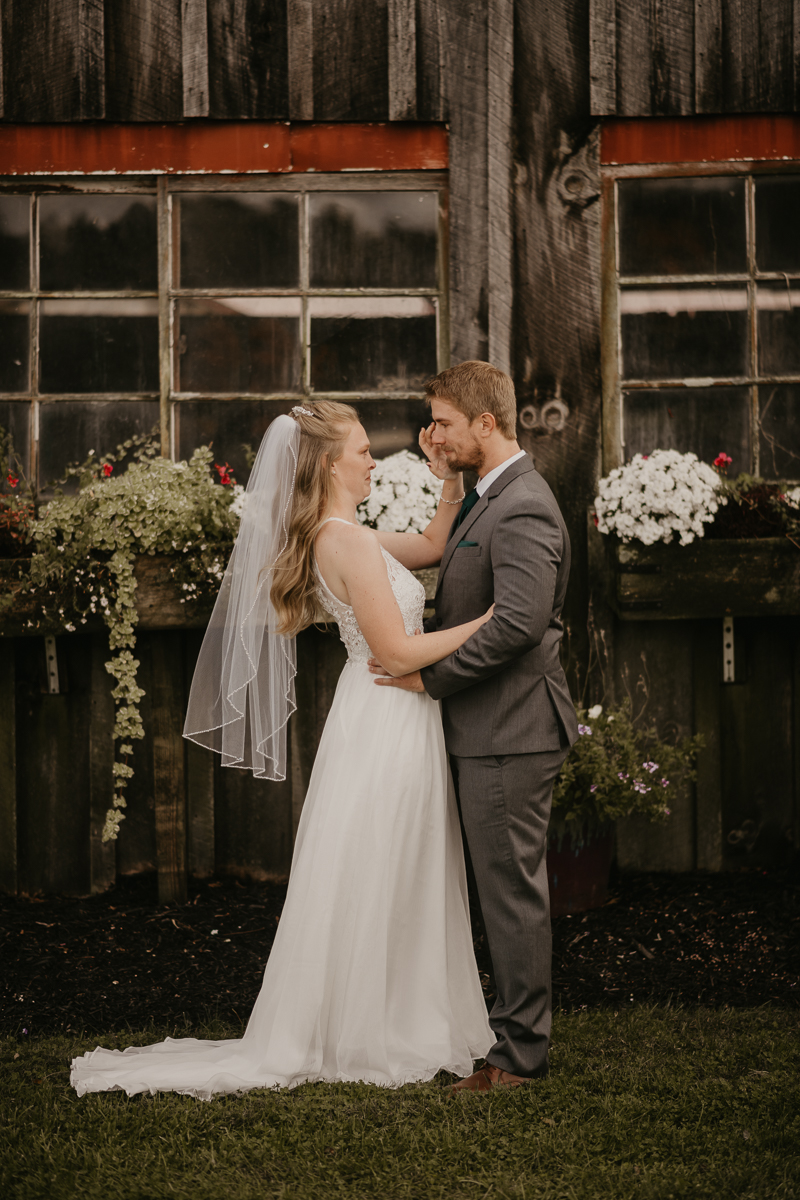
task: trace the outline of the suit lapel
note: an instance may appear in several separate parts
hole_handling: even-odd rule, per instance
[[[459,541],[466,539],[467,533],[483,513],[487,511],[491,499],[500,494],[505,487],[517,477],[535,468],[531,460],[527,455],[513,463],[502,472],[471,510],[461,525],[456,529],[454,524],[440,564],[437,592],[441,589],[444,575]]]

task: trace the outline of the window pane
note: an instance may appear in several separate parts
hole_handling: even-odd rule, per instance
[[[757,292],[759,354],[759,374],[783,374],[800,372],[800,281],[795,280],[773,285],[759,285]]]
[[[626,378],[659,379],[697,378],[744,375],[748,372],[747,292],[745,287],[704,285],[700,287],[634,288],[624,289],[620,297],[623,355],[623,373]]]
[[[39,486],[44,487],[62,477],[68,465],[84,460],[91,449],[99,455],[113,452],[118,444],[135,435],[147,435],[159,426],[159,401],[121,402],[117,401],[42,403],[39,409]],[[115,465],[116,473],[121,466]]]
[[[239,400],[219,401],[182,401],[174,405],[177,458],[187,461],[198,446],[212,444],[215,462],[229,464],[238,483],[245,484],[249,477],[246,446],[257,452],[267,427],[277,415],[290,412],[294,401],[243,401]]]
[[[393,400],[388,402],[367,400],[356,404],[361,421],[369,437],[372,454],[377,460],[405,449],[419,454],[418,440],[420,429],[430,423],[430,410],[423,400]]]
[[[11,435],[14,454],[21,464],[22,469],[28,476],[30,467],[30,403],[21,401],[9,402],[0,403],[0,429],[3,433]],[[4,479],[0,479],[0,491],[7,492],[11,491]]]
[[[436,233],[438,198],[435,192],[376,192],[345,195],[340,193],[316,193],[309,197],[310,225],[310,282],[313,287],[435,287],[437,278],[436,261]]]
[[[745,180],[726,178],[652,179],[623,180],[618,183],[620,246],[620,271],[622,275],[721,274],[747,271],[745,216]]]
[[[30,201],[28,196],[7,195],[0,197],[0,288],[10,290],[26,290],[30,284],[29,253],[29,227]]]
[[[656,449],[674,449],[683,453],[694,452],[702,460],[709,463],[722,451],[730,455],[733,461],[729,470],[729,476],[751,470],[750,393],[747,387],[722,388],[715,387],[700,389],[662,389],[624,392],[625,458],[629,459],[636,453],[649,454]]]
[[[756,203],[756,260],[758,269],[765,271],[800,271],[800,224],[797,219],[800,208],[800,176],[757,177],[755,181]]]
[[[157,290],[157,229],[155,196],[109,195],[45,196],[40,199],[40,285],[43,290]]]
[[[29,364],[30,304],[26,301],[0,300],[0,371],[0,392],[21,392],[27,390],[29,377]]]
[[[301,385],[300,319],[301,303],[300,298],[281,298],[231,297],[210,300],[180,300],[176,306],[175,332],[178,361],[179,390],[186,392],[213,392],[260,393],[298,391]]]
[[[183,195],[179,197],[181,262],[180,286],[184,288],[248,288],[297,286],[299,279],[299,197],[260,193],[238,193],[234,195]]]
[[[422,297],[318,298],[310,302],[311,384],[316,391],[349,391],[370,390],[393,391],[421,390],[425,381],[436,372],[436,316],[434,304]]]
[[[40,390],[48,393],[129,392],[159,392],[158,348],[158,301],[138,299],[134,300],[51,300],[42,303],[40,314]]]
[[[796,480],[800,479],[800,384],[766,385],[759,388],[759,428],[760,472],[765,478]]]

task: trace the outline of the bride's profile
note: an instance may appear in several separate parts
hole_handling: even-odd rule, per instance
[[[421,633],[425,591],[410,571],[438,563],[463,495],[461,477],[450,472],[423,429],[419,441],[443,487],[437,512],[423,534],[377,533],[358,524],[355,508],[369,493],[373,462],[367,435],[350,405],[309,401],[271,422],[250,476],[241,527],[203,643],[189,699],[184,735],[221,754],[224,766],[250,769],[261,779],[286,777],[286,725],[294,708],[295,636],[325,609],[335,617],[348,655],[318,749],[297,834],[286,901],[256,1002],[242,1038],[214,1041],[186,1038],[118,1051],[99,1048],[73,1060],[71,1082],[79,1094],[120,1088],[129,1093],[174,1091],[202,1098],[263,1087],[292,1087],[308,1081],[364,1081],[391,1087],[431,1079],[442,1069],[464,1077],[493,1044],[471,942],[462,843],[438,706],[427,694],[376,686],[367,664],[372,654],[395,676],[438,662],[461,646],[492,614],[450,629]]]

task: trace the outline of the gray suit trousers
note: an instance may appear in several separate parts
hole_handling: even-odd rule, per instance
[[[497,998],[488,1019],[497,1041],[487,1055],[488,1063],[522,1077],[539,1077],[547,1074],[551,1016],[551,933],[546,861],[546,844],[553,785],[569,749],[533,753],[476,757],[451,756],[451,766],[497,986]]]

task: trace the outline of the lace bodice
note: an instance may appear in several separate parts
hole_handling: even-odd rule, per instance
[[[425,605],[425,590],[422,584],[381,546],[391,587],[403,618],[406,633],[410,636],[422,629],[423,613]],[[317,583],[316,595],[322,607],[334,617],[339,627],[340,636],[348,652],[348,661],[364,663],[371,657],[372,653],[361,631],[352,608],[342,602],[330,591],[315,564]]]

